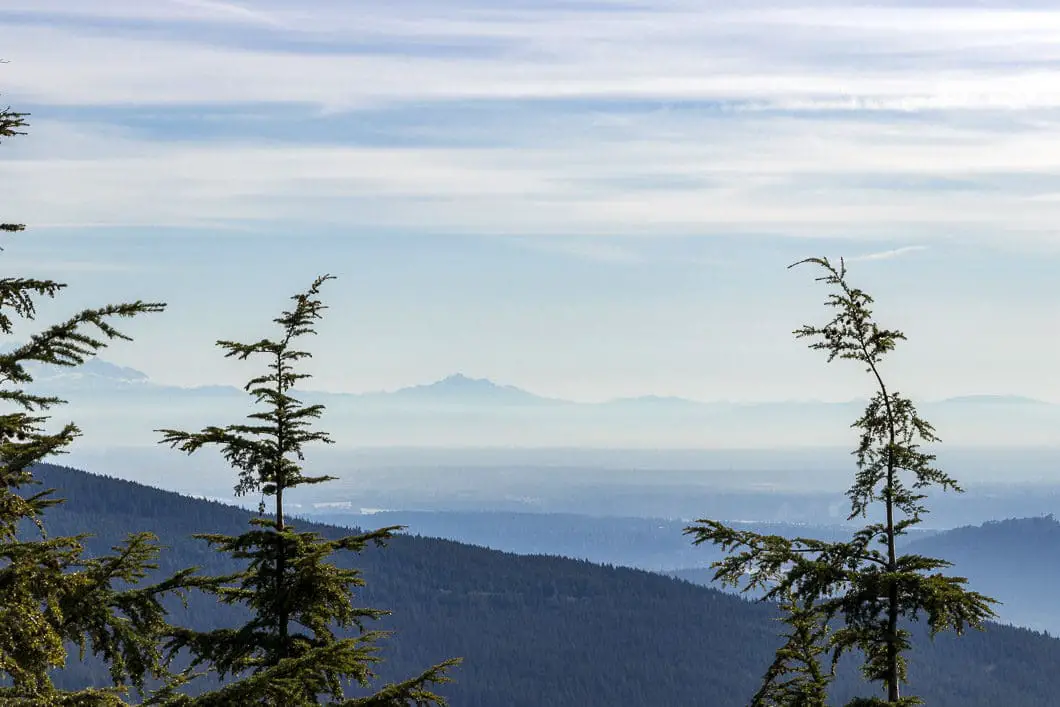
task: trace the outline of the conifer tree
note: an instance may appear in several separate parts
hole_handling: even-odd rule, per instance
[[[774,661],[764,676],[762,686],[751,701],[751,707],[825,707],[828,688],[834,677],[834,670],[825,670],[819,658],[828,651],[829,627],[821,610],[812,598],[799,599],[789,590],[784,595],[779,607],[785,614],[780,620],[788,626],[788,632],[782,636],[786,639],[783,646],[777,650]]]
[[[399,526],[333,540],[293,527],[284,511],[285,494],[301,486],[328,482],[334,477],[305,475],[303,449],[311,443],[332,443],[328,434],[311,427],[324,410],[323,405],[305,405],[292,395],[294,386],[310,376],[297,371],[297,363],[312,354],[297,348],[298,339],[315,333],[315,324],[325,308],[318,293],[330,276],[319,277],[306,292],[293,296],[294,306],[274,320],[280,330],[278,338],[248,343],[217,341],[227,357],[242,360],[263,357],[267,371],[249,381],[245,389],[261,408],[248,416],[248,423],[208,427],[196,433],[165,429],[162,442],[190,454],[209,446],[218,447],[237,473],[236,494],[260,493],[262,502],[249,530],[239,536],[201,535],[212,547],[246,564],[243,572],[213,590],[221,603],[247,606],[252,616],[243,626],[202,632],[175,628],[168,646],[171,655],[186,650],[193,656],[190,671],[204,666],[227,684],[222,689],[193,698],[174,696],[172,690],[158,700],[166,704],[202,707],[256,704],[289,707],[323,704],[353,706],[445,705],[445,701],[431,691],[431,685],[449,681],[446,672],[459,661],[445,661],[404,682],[387,685],[368,697],[346,698],[344,683],[370,689],[373,664],[381,661],[376,644],[384,633],[367,630],[366,623],[389,612],[354,607],[352,590],[365,583],[356,569],[342,569],[329,561],[333,553],[360,551],[370,543],[383,544]],[[339,638],[337,629],[358,629],[355,637]]]
[[[92,558],[84,557],[83,536],[48,537],[44,520],[45,510],[62,502],[51,489],[35,489],[34,465],[62,452],[81,434],[73,422],[49,431],[49,409],[66,402],[56,397],[34,394],[25,388],[32,383],[34,365],[77,366],[107,346],[108,341],[129,338],[116,328],[113,321],[163,310],[163,303],[138,301],[85,310],[42,330],[0,356],[0,400],[5,408],[0,414],[0,705],[16,705],[89,707],[121,704],[130,684],[143,690],[145,677],[165,677],[157,641],[165,621],[160,597],[181,584],[187,573],[152,586],[133,586],[154,568],[157,549],[154,536],[146,533],[132,535],[110,555]],[[35,321],[38,300],[55,297],[67,286],[51,280],[11,276],[0,278],[0,333],[11,338],[18,320]],[[55,688],[49,673],[65,665],[70,644],[78,646],[81,654],[94,653],[109,665],[114,688],[66,691]],[[0,141],[25,133],[26,115],[7,108],[0,111]],[[12,233],[25,230],[22,224],[0,222],[0,231]]]
[[[835,662],[843,654],[857,648],[863,656],[862,672],[868,681],[880,684],[886,697],[859,698],[848,704],[854,707],[920,704],[919,698],[901,695],[901,685],[906,679],[909,633],[903,622],[925,618],[932,636],[947,629],[961,634],[969,627],[980,628],[992,616],[994,600],[965,588],[966,578],[943,575],[941,570],[951,565],[945,560],[898,552],[897,540],[927,514],[925,491],[931,487],[960,493],[958,482],[935,466],[935,456],[923,450],[922,444],[939,442],[933,427],[920,416],[913,402],[888,386],[882,372],[882,360],[905,336],[900,331],[881,328],[872,317],[872,296],[848,283],[844,262],[837,267],[824,258],[812,258],[792,265],[813,264],[825,271],[817,280],[832,287],[825,304],[836,313],[826,325],[800,327],[794,336],[811,340],[811,348],[826,352],[829,360],[851,360],[865,367],[875,390],[862,416],[852,424],[860,433],[855,455],[857,472],[847,495],[852,506],[848,519],[867,518],[870,509],[882,518],[859,529],[850,541],[829,543],[807,538],[790,539],[734,530],[717,521],[705,519],[686,529],[697,544],[709,542],[720,546],[729,556],[713,564],[717,580],[765,590],[764,599],[790,598],[796,602],[817,601],[819,626],[837,617],[842,625],[827,638]],[[799,605],[788,603],[788,611],[799,610]]]

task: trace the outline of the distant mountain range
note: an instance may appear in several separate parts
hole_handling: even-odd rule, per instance
[[[945,399],[940,403],[947,404],[992,404],[1025,405],[1049,405],[1050,403],[1041,400],[1023,396],[1009,395],[969,395]]]
[[[376,447],[574,447],[640,449],[717,449],[850,446],[850,424],[860,413],[865,401],[702,402],[681,397],[650,395],[587,403],[542,396],[515,386],[456,373],[436,381],[389,391],[354,393],[304,390],[298,395],[307,402],[326,405],[325,423],[340,444]],[[237,419],[248,412],[249,400],[241,388],[233,386],[179,387],[154,383],[142,372],[95,358],[79,368],[39,367],[33,389],[71,401],[63,412],[85,428],[85,444],[103,446],[154,443],[154,428],[210,424]],[[975,395],[922,404],[922,410],[948,444],[981,445],[1055,446],[1060,440],[1060,406],[1019,396]]]
[[[458,372],[430,383],[418,384],[393,390],[356,393],[309,390],[302,392],[307,396],[353,398],[368,402],[431,404],[531,405],[574,405],[586,407],[643,408],[741,407],[810,406],[849,406],[864,404],[860,399],[837,403],[816,401],[780,401],[755,403],[707,402],[676,396],[648,395],[618,398],[598,403],[581,403],[564,399],[541,396],[515,386],[497,383],[487,378],[475,378]],[[37,386],[50,389],[67,388],[72,390],[110,386],[117,392],[134,385],[149,390],[191,394],[228,392],[244,394],[239,387],[218,385],[186,387],[162,385],[151,382],[145,372],[121,366],[94,357],[77,368],[31,365]],[[933,402],[948,405],[1052,405],[1045,401],[1017,395],[966,395]]]
[[[432,383],[416,385],[391,391],[356,394],[345,394],[368,401],[383,401],[387,402],[481,404],[494,405],[514,405],[571,404],[567,401],[542,397],[511,385],[501,385],[484,378],[472,378],[460,373],[456,373]],[[313,392],[316,396],[322,392]]]
[[[132,384],[149,384],[149,377],[143,372],[132,368],[119,366],[99,358],[91,358],[82,365],[74,367],[69,367],[31,363],[26,367],[36,380],[51,385],[70,385],[75,386],[88,382],[96,382],[118,386]]]

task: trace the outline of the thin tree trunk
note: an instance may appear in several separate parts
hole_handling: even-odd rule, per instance
[[[283,596],[284,584],[284,576],[286,568],[285,555],[286,548],[283,533],[284,528],[283,511],[282,487],[277,488],[277,530],[276,534],[277,546],[276,580],[275,595],[277,600],[282,604],[277,618],[279,641],[279,660],[288,658],[289,619],[285,607],[286,601]]]
[[[284,451],[284,420],[282,412],[277,410],[277,458],[274,482],[276,486],[276,517],[277,555],[275,597],[280,604],[280,609],[278,613],[279,660],[289,657],[289,618],[286,608],[286,600],[284,596],[284,576],[286,568],[286,546],[283,535],[285,524],[283,504],[283,495],[285,484],[283,461]],[[277,389],[281,396],[284,394],[283,377],[283,363],[281,354],[277,354]]]
[[[888,702],[897,703],[900,697],[898,666],[898,625],[899,605],[898,588],[897,584],[892,582],[889,588],[888,626],[887,631],[888,669]],[[888,549],[888,571],[893,572],[897,569],[895,539],[893,521],[893,500],[888,496],[886,507],[887,515]],[[889,474],[889,487],[893,474],[893,469]]]
[[[886,509],[886,526],[888,557],[887,569],[890,574],[897,571],[896,539],[894,525],[894,486],[896,473],[894,451],[896,437],[895,420],[887,388],[875,364],[870,363],[870,368],[876,379],[883,397],[888,421],[889,441],[887,455],[887,475],[885,505]],[[885,639],[887,644],[887,680],[888,702],[897,703],[900,697],[898,662],[899,658],[898,643],[898,628],[899,606],[898,585],[892,582],[889,587],[888,596],[888,621]],[[863,351],[868,354],[863,345]]]

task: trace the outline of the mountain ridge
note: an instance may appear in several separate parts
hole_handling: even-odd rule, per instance
[[[586,408],[628,408],[641,406],[655,408],[719,408],[730,407],[753,408],[815,406],[837,407],[864,403],[858,399],[846,401],[788,400],[737,402],[722,400],[706,401],[675,395],[648,394],[617,397],[597,402],[582,402],[537,394],[515,385],[498,383],[489,378],[471,376],[459,371],[430,382],[413,384],[393,389],[357,392],[341,392],[313,389],[299,390],[300,394],[316,397],[330,397],[361,400],[367,402],[418,402],[479,403],[576,406]],[[240,387],[220,384],[185,386],[156,383],[144,372],[131,367],[121,366],[94,356],[76,370],[38,364],[32,366],[36,386],[46,387],[92,380],[95,388],[109,381],[120,385],[133,383],[144,388],[160,392],[207,393],[243,393]],[[1056,406],[1053,402],[1014,394],[968,394],[927,401],[927,404],[952,405],[1013,405]]]
[[[975,589],[1002,601],[998,613],[1007,620],[1058,636],[1060,632],[1060,609],[1056,608],[1055,588],[1060,582],[1060,522],[1052,513],[1042,515],[991,521],[977,525],[966,525],[909,543],[908,550],[927,555],[942,556],[954,563],[952,571],[968,578]]]
[[[381,680],[405,678],[423,665],[452,655],[466,658],[442,693],[460,707],[602,707],[620,704],[629,707],[738,707],[754,693],[780,639],[772,608],[654,573],[541,555],[524,557],[437,539],[400,535],[385,549],[372,548],[350,559],[368,581],[357,597],[361,604],[394,610],[376,627],[395,632],[382,649]],[[243,510],[69,468],[41,465],[34,470],[46,487],[56,487],[67,502],[48,511],[44,518],[52,537],[92,530],[97,534],[84,542],[90,553],[105,552],[127,532],[153,531],[167,548],[160,557],[161,575],[195,564],[212,574],[230,571],[226,560],[189,536],[202,532],[239,533],[253,514]],[[909,689],[935,707],[1047,707],[1060,690],[1060,641],[1030,631],[991,624],[985,633],[971,632],[960,639],[946,633],[930,641],[922,625],[914,625]],[[231,615],[211,599],[192,595],[188,610],[173,602],[174,619],[184,625],[227,625]],[[74,659],[56,679],[64,686],[106,685],[104,666]],[[842,662],[832,697],[839,703],[868,691],[850,660]],[[297,521],[298,526],[336,538],[345,530]]]

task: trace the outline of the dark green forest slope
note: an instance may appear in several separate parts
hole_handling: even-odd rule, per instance
[[[1056,589],[1060,584],[1060,523],[1053,515],[1041,517],[1011,519],[958,528],[910,543],[910,550],[921,553],[941,555],[953,562],[955,571],[970,578],[975,587],[1003,602],[998,612],[1005,620],[1060,635],[1060,608],[1056,600]]]
[[[386,645],[381,675],[398,677],[446,656],[464,656],[465,662],[455,673],[456,683],[441,688],[454,707],[591,707],[680,705],[684,707],[726,707],[747,704],[780,639],[769,608],[661,575],[553,557],[519,556],[441,540],[401,536],[386,549],[372,549],[351,560],[363,569],[368,584],[361,603],[395,610],[385,627],[398,631]],[[161,571],[167,574],[192,564],[213,572],[224,570],[223,557],[188,536],[194,532],[240,533],[249,515],[239,509],[60,467],[42,466],[38,476],[69,501],[46,515],[53,534],[94,533],[88,549],[98,552],[131,531],[154,531],[166,546]],[[1024,630],[992,625],[988,631],[957,639],[944,635],[931,644],[919,635],[910,673],[915,690],[936,707],[1040,706],[1057,704],[1060,687],[1060,641]],[[225,623],[225,611],[210,601],[192,601],[187,622],[200,628]],[[71,666],[61,681],[84,683],[102,679],[103,672],[88,665]],[[845,670],[837,685],[836,700],[852,695],[857,676]],[[345,531],[316,525],[323,534],[336,536]]]

